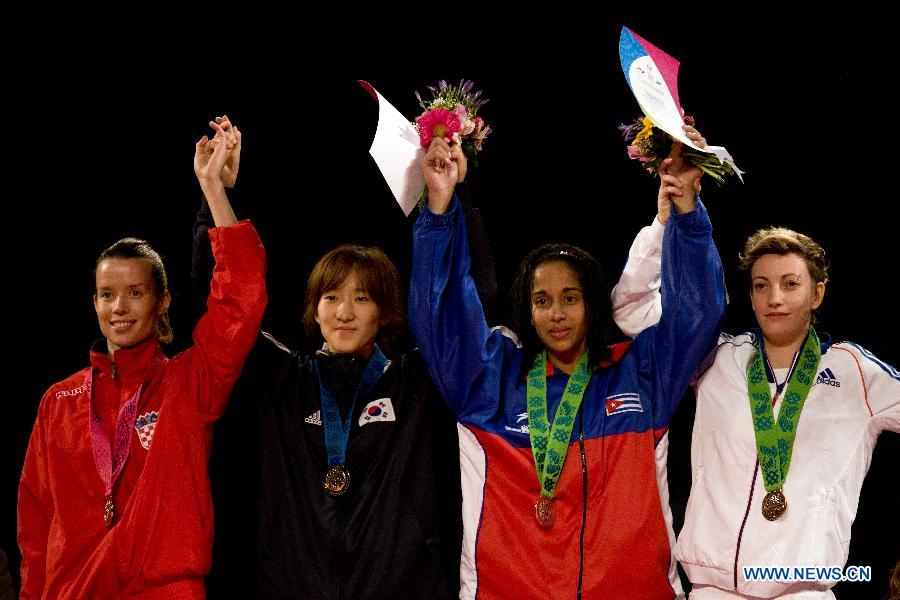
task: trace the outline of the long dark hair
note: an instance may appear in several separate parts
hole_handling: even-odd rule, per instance
[[[562,243],[558,244],[545,244],[530,252],[520,264],[511,288],[511,297],[513,308],[513,324],[524,350],[521,374],[526,374],[537,355],[544,347],[532,322],[532,303],[531,296],[535,270],[544,263],[555,261],[565,262],[575,273],[582,288],[586,311],[588,362],[594,366],[610,357],[609,345],[614,328],[612,320],[609,289],[605,282],[600,265],[596,259],[586,251],[574,245]]]

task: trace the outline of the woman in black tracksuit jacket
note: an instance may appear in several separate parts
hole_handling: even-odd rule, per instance
[[[378,249],[342,246],[326,254],[313,270],[307,293],[305,326],[309,335],[325,334],[326,343],[316,352],[291,350],[263,331],[234,389],[229,410],[217,426],[211,466],[216,517],[214,568],[208,582],[210,598],[255,592],[261,598],[417,598],[441,599],[457,597],[461,531],[459,469],[455,420],[435,390],[419,352],[394,352],[389,339],[403,321],[399,279],[394,266]],[[333,331],[327,331],[321,302],[337,301],[347,270],[372,284],[359,292],[379,309],[382,325],[374,336],[390,360],[367,395],[353,399],[368,360],[364,352],[336,352],[330,347],[341,344]],[[334,395],[343,421],[351,410],[345,463],[351,482],[344,493],[334,497],[322,487],[328,465],[320,383]],[[467,206],[472,254],[479,259],[473,268],[483,302],[493,306],[496,294],[492,256],[478,211],[470,206],[465,184],[456,187]],[[193,298],[201,298],[211,265],[206,229],[211,225],[205,205],[198,214],[194,230]]]

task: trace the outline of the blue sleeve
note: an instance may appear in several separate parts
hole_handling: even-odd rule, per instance
[[[673,213],[665,229],[662,257],[662,315],[659,323],[642,332],[635,341],[644,378],[649,380],[651,401],[654,415],[654,430],[667,427],[699,364],[715,345],[721,326],[726,304],[726,294],[721,260],[712,238],[712,228],[706,209],[698,199],[695,211],[679,215]]]
[[[499,406],[503,369],[516,354],[515,344],[498,331],[493,332],[488,328],[481,303],[470,270],[470,259],[465,220],[458,198],[454,197],[447,213],[436,215],[425,208],[415,225],[413,239],[413,263],[409,300],[409,314],[412,333],[435,383],[450,407],[460,421],[484,420],[496,412]]]

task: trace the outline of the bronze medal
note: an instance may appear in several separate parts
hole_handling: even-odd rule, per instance
[[[103,517],[105,525],[108,529],[111,528],[115,515],[115,509],[113,501],[111,496],[107,496],[105,504],[104,509]]]
[[[762,513],[765,518],[770,521],[774,521],[778,519],[785,513],[787,506],[786,498],[780,489],[767,492],[762,503]]]
[[[349,473],[343,465],[331,465],[326,473],[323,484],[324,489],[333,496],[339,496],[346,492],[349,487]]]
[[[555,516],[551,498],[541,495],[534,506],[536,519],[543,530],[550,530],[554,522]]]

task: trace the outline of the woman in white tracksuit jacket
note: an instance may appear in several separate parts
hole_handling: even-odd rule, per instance
[[[842,567],[846,564],[851,532],[861,488],[878,435],[884,430],[900,432],[900,373],[855,343],[820,340],[821,356],[798,423],[789,468],[782,487],[788,509],[773,521],[763,516],[762,505],[765,494],[748,392],[748,366],[761,348],[771,395],[781,392],[814,320],[813,313],[823,300],[827,273],[824,252],[812,239],[787,229],[773,228],[756,232],[746,243],[741,266],[750,276],[751,298],[759,329],[733,337],[722,333],[719,343],[702,366],[694,382],[697,399],[691,451],[692,486],[684,523],[674,551],[694,586],[690,598],[833,598],[831,576],[814,572],[812,580],[798,581],[793,567]],[[657,222],[641,231],[632,246],[628,263],[613,294],[614,316],[625,334],[633,336],[660,318],[660,255],[663,227]],[[792,567],[790,571],[778,573],[774,580],[754,579],[744,567]],[[779,415],[781,398],[776,399],[773,415]]]

